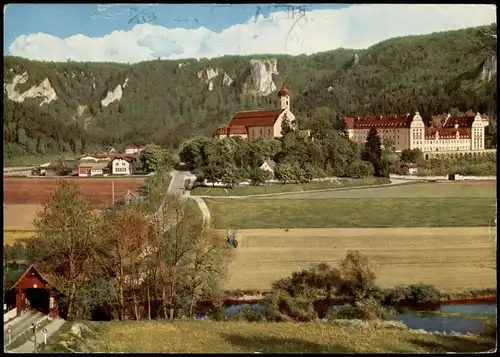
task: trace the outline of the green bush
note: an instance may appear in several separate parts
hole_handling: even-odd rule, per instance
[[[210,310],[207,314],[207,317],[212,320],[217,321],[225,321],[227,318],[225,313],[225,309],[222,307],[214,307],[214,308]]]
[[[331,308],[328,312],[326,316],[327,320],[340,319],[354,319],[367,320],[384,319],[388,319],[389,315],[389,311],[382,306],[378,301],[372,298],[369,298],[356,302],[355,306],[340,306]]]
[[[403,286],[397,286],[391,289],[385,291],[385,296],[383,300],[385,305],[394,305],[402,302],[405,303],[433,303],[437,302],[441,299],[442,295],[441,291],[432,285],[418,284]]]
[[[316,319],[317,315],[311,300],[294,297],[282,292],[275,292],[269,299],[266,304],[266,308],[267,320],[279,322],[290,320],[303,321],[312,321]]]
[[[231,320],[241,321],[256,322],[266,322],[267,320],[266,315],[266,311],[258,311],[254,309],[250,306],[245,306],[237,312],[230,317]]]

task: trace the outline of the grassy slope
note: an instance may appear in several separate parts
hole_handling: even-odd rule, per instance
[[[348,250],[358,250],[369,258],[377,277],[377,284],[383,287],[388,287],[403,284],[422,283],[435,285],[443,291],[456,292],[471,289],[491,288],[496,286],[496,253],[495,230],[484,227],[468,228],[371,228],[355,229],[343,228],[311,229],[267,229],[239,230],[237,237],[240,244],[234,256],[226,289],[249,289],[268,290],[275,279],[288,276],[291,272],[309,267],[312,263],[327,262],[334,265],[339,263]]]
[[[310,352],[440,352],[473,352],[486,351],[495,347],[494,341],[480,337],[459,337],[428,335],[413,332],[382,328],[372,329],[364,329],[348,327],[340,327],[316,323],[266,323],[193,321],[185,322],[178,321],[173,323],[157,322],[139,322],[103,323],[101,332],[82,344],[80,350],[87,352],[126,352],[147,353],[151,352],[162,353],[174,352],[181,353],[220,353],[287,352],[291,353]]]
[[[239,228],[243,229],[264,228],[315,228],[338,227],[354,228],[371,227],[471,227],[491,225],[495,216],[495,188],[484,186],[464,186],[449,184],[430,183],[423,184],[347,190],[335,192],[309,193],[291,196],[287,200],[285,195],[280,197],[247,199],[243,200],[210,198],[205,200],[215,218],[216,228]]]
[[[239,196],[274,193],[299,192],[314,190],[329,189],[344,187],[351,187],[368,185],[385,184],[389,183],[391,181],[384,179],[368,178],[370,179],[359,179],[322,182],[315,182],[300,184],[279,184],[255,186],[227,188],[209,187],[197,187],[192,190],[192,195],[209,196]]]

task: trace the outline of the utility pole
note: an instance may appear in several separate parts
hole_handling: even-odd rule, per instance
[[[36,323],[33,323],[33,327],[34,337],[34,348],[33,353],[36,353],[37,351],[37,346],[36,329]]]
[[[114,183],[114,179],[112,179],[112,205],[114,205],[115,201],[115,196]]]

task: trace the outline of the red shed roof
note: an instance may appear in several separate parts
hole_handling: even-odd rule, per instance
[[[236,113],[231,120],[229,124],[230,127],[237,126],[253,127],[258,126],[273,126],[276,121],[281,114],[286,110],[284,109],[277,109],[273,110],[263,110],[245,111],[241,111]]]

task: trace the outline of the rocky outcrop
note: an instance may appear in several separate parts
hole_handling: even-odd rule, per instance
[[[101,99],[101,104],[104,108],[110,104],[115,101],[119,101],[122,97],[123,93],[122,88],[120,84],[118,84],[113,91],[108,91],[106,96],[102,101]]]
[[[231,86],[234,81],[233,80],[225,71],[223,77],[222,81],[222,85],[227,87]]]
[[[16,90],[16,85],[26,83],[29,77],[28,73],[25,72],[21,75],[16,75],[10,83],[4,83],[4,91],[9,99],[18,102],[23,102],[27,98],[33,98],[42,99],[41,105],[51,102],[58,99],[57,95],[50,82],[48,78],[45,78],[41,83],[30,88],[26,92],[21,93]]]
[[[108,91],[106,96],[105,98],[101,100],[101,104],[104,108],[110,104],[115,101],[120,101],[123,95],[122,85],[118,84],[113,91]],[[125,82],[123,84],[123,89],[127,86],[129,78],[126,78]]]
[[[250,62],[250,67],[252,79],[252,82],[256,91],[264,96],[268,95],[277,89],[272,76],[278,74],[277,65],[277,60],[275,59],[268,60],[256,59],[251,59]]]
[[[483,65],[479,76],[481,78],[480,79],[489,81],[496,75],[497,69],[497,56],[493,55],[485,61]]]
[[[359,62],[359,56],[357,53],[354,55],[353,62],[353,66],[358,64]]]

